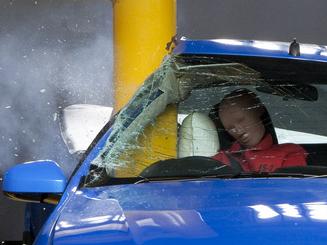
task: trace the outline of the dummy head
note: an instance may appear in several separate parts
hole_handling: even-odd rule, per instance
[[[255,93],[249,90],[245,89],[240,89],[232,92],[224,97],[220,103],[219,110],[219,117],[224,127],[233,138],[246,148],[250,148],[256,146],[261,140],[265,134],[265,127],[262,121],[261,117],[263,114],[265,109],[261,102],[257,97]]]

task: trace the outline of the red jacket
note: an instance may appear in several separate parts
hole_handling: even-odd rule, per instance
[[[221,151],[216,154],[213,158],[227,165],[231,165],[230,161],[230,157],[234,158],[242,167],[243,171],[250,172],[272,172],[278,168],[284,167],[299,166],[306,166],[306,160],[307,154],[305,150],[300,146],[296,144],[289,143],[285,144],[273,144],[272,136],[268,133],[256,146],[251,149],[242,150],[241,145],[237,142],[234,143],[229,150],[225,151]]]

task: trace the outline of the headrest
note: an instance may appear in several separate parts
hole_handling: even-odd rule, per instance
[[[197,112],[193,112],[184,119],[180,128],[179,134],[178,151],[178,157],[197,156],[205,156],[209,157],[215,155],[219,151],[220,147],[217,130],[215,125],[213,121],[206,115],[202,113]]]

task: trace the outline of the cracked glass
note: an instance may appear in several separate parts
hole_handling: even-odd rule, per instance
[[[308,74],[303,68],[307,64],[294,62],[290,65],[275,59],[262,60],[253,58],[249,60],[233,59],[211,56],[172,56],[167,56],[156,72],[149,76],[127,105],[116,115],[106,144],[93,161],[88,175],[85,180],[84,186],[96,186],[109,183],[110,179],[147,178],[157,178],[194,177],[216,175],[222,173],[232,176],[238,171],[245,172],[273,172],[284,167],[304,167],[310,165],[323,165],[327,154],[327,131],[325,125],[327,107],[325,102],[327,97],[327,87],[324,73]],[[316,63],[317,68],[326,64]]]

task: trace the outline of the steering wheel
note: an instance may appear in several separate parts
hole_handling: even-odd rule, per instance
[[[179,177],[177,176],[190,177],[213,176],[216,175],[229,175],[233,176],[238,174],[239,171],[231,167],[209,157],[199,156],[192,156],[183,158],[162,160],[154,163],[150,166],[143,170],[139,175],[146,178],[155,177]]]

